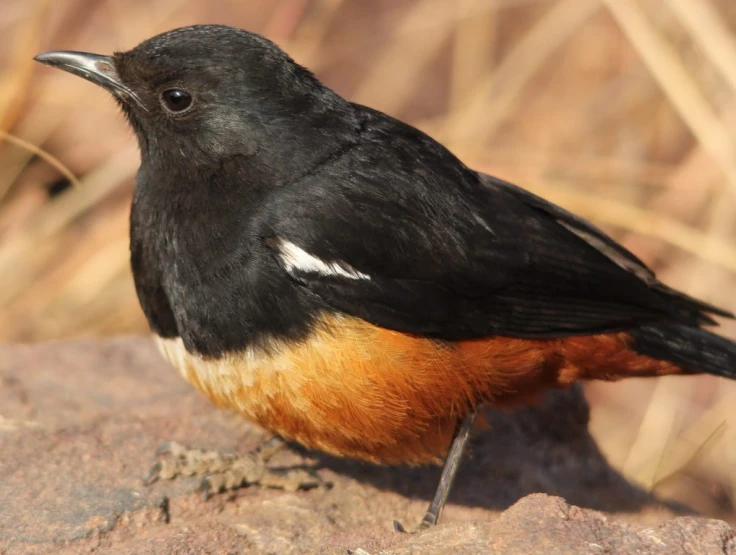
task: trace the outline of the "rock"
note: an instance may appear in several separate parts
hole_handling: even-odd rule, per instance
[[[455,553],[736,553],[733,532],[725,522],[686,517],[687,508],[665,505],[625,481],[604,459],[587,431],[588,408],[579,389],[549,394],[539,406],[505,414],[489,410],[487,429],[476,434],[440,526],[418,535],[400,535],[390,529],[395,517],[408,526],[419,521],[438,480],[439,468],[383,468],[294,449],[278,454],[274,465],[314,464],[334,488],[292,493],[251,487],[204,501],[197,492],[198,480],[190,477],[143,487],[141,479],[152,462],[156,446],[167,440],[215,449],[247,451],[264,439],[263,431],[235,416],[216,409],[163,362],[148,339],[123,339],[107,341],[76,341],[36,346],[0,346],[0,553],[76,553],[94,551],[120,554],[215,553],[354,553],[362,554]]]
[[[616,521],[599,512],[572,506],[560,498],[541,494],[532,494],[522,499],[491,522],[444,526],[438,527],[412,539],[408,543],[382,552],[388,555],[407,555],[420,552],[424,555],[453,553],[453,555],[487,553],[510,554],[526,554],[543,553],[547,555],[592,553],[631,553],[664,554],[736,553],[736,542],[733,530],[725,522],[691,517],[669,520],[653,528],[642,528]]]

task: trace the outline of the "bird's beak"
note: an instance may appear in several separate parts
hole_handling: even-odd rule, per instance
[[[135,92],[122,83],[111,57],[97,54],[69,51],[51,51],[34,56],[34,60],[47,65],[58,68],[83,78],[102,87],[123,100],[132,100],[145,110],[145,106]]]

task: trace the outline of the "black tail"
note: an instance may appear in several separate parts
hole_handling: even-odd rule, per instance
[[[706,373],[736,380],[736,343],[727,339],[700,328],[678,324],[653,324],[632,330],[630,334],[634,342],[631,346],[636,352],[656,359],[669,361],[692,373]]]

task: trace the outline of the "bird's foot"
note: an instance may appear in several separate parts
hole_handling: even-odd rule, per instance
[[[394,520],[394,532],[401,534],[417,534],[422,531],[432,527],[437,523],[437,515],[430,510],[424,515],[424,517],[417,527],[417,529],[412,531],[407,530],[398,520]]]
[[[293,491],[318,487],[324,485],[322,481],[315,473],[305,469],[273,469],[267,467],[268,460],[284,445],[280,440],[270,440],[255,450],[242,455],[187,447],[175,442],[165,442],[156,451],[157,461],[150,469],[143,482],[148,486],[161,479],[172,479],[178,476],[202,476],[200,488],[205,499],[214,494],[256,484],[268,487]]]
[[[398,520],[393,520],[393,526],[394,532],[398,533],[407,534],[415,534],[423,531],[430,528],[436,524],[436,518],[434,521],[429,519],[427,514],[419,524],[415,530],[411,531],[407,530]]]

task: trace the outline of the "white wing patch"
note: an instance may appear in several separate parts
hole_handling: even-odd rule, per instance
[[[297,271],[318,273],[327,276],[338,276],[357,280],[359,279],[370,280],[370,276],[358,271],[347,264],[343,262],[326,262],[310,254],[291,242],[281,239],[278,246],[280,257],[286,268],[291,273]]]

